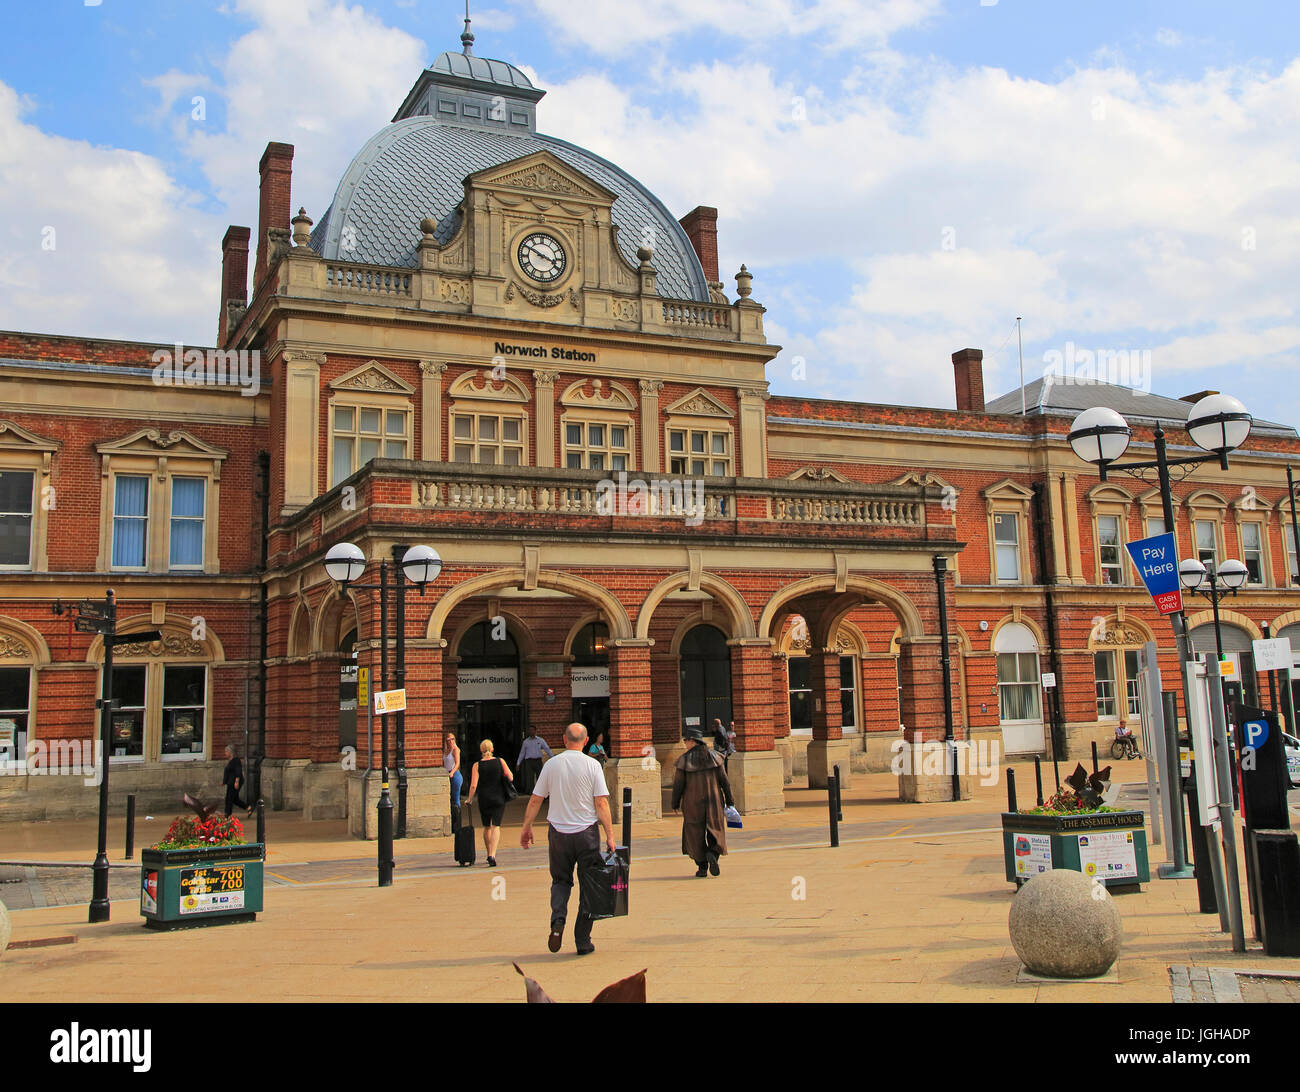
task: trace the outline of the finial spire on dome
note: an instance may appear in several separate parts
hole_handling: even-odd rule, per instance
[[[470,28],[469,0],[466,0],[466,14],[464,22],[465,28],[461,35],[461,39],[463,46],[463,53],[467,56],[472,56],[472,48],[475,37]]]

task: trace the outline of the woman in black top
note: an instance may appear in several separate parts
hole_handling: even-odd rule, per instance
[[[228,761],[223,773],[223,784],[226,790],[225,801],[225,817],[231,817],[235,805],[247,809],[248,815],[253,810],[240,799],[240,793],[244,784],[244,778],[241,760],[235,756],[233,750],[230,746],[225,746],[225,754]]]
[[[470,805],[478,795],[483,832],[484,845],[488,867],[496,867],[495,853],[500,839],[500,827],[506,802],[504,783],[506,779],[513,781],[513,774],[503,759],[494,757],[492,740],[486,739],[480,743],[481,760],[474,764],[468,801]]]

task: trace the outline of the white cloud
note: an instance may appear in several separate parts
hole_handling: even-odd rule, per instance
[[[6,210],[0,226],[0,327],[44,332],[171,341],[181,336],[207,344],[215,337],[217,276],[221,225],[217,219],[199,211],[200,196],[177,185],[161,162],[147,155],[49,135],[22,120],[27,106],[10,86],[0,82],[0,206]],[[211,322],[201,322],[197,301],[210,302]]]
[[[807,40],[821,49],[846,49],[884,42],[897,31],[921,24],[941,10],[941,0],[814,0],[802,4],[792,0],[650,0],[632,5],[623,0],[588,0],[578,5],[569,0],[532,0],[539,21],[567,41],[578,41],[601,55],[620,56],[649,45],[666,45],[676,37],[701,32],[752,42],[787,39],[793,48],[804,49]]]

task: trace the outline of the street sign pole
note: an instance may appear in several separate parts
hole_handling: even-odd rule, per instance
[[[1234,952],[1245,952],[1245,944],[1236,845],[1235,818],[1233,808],[1233,765],[1227,742],[1225,709],[1222,684],[1218,661],[1205,667],[1210,686],[1210,711],[1214,737],[1214,753],[1217,778],[1219,817],[1221,821],[1229,918]]]
[[[107,922],[110,918],[109,879],[109,863],[107,855],[107,834],[109,771],[109,759],[111,744],[112,698],[112,682],[116,610],[113,589],[106,590],[103,612],[104,657],[99,708],[100,715],[101,763],[99,790],[98,847],[92,874],[92,900],[89,904],[89,923]]]

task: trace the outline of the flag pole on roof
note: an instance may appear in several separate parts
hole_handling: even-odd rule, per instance
[[[1022,407],[1022,416],[1027,415],[1027,411],[1023,362],[1023,345],[1021,335],[1021,317],[1017,316],[1016,320],[1017,324],[1017,331],[1019,355],[1020,383],[1020,388]]]

